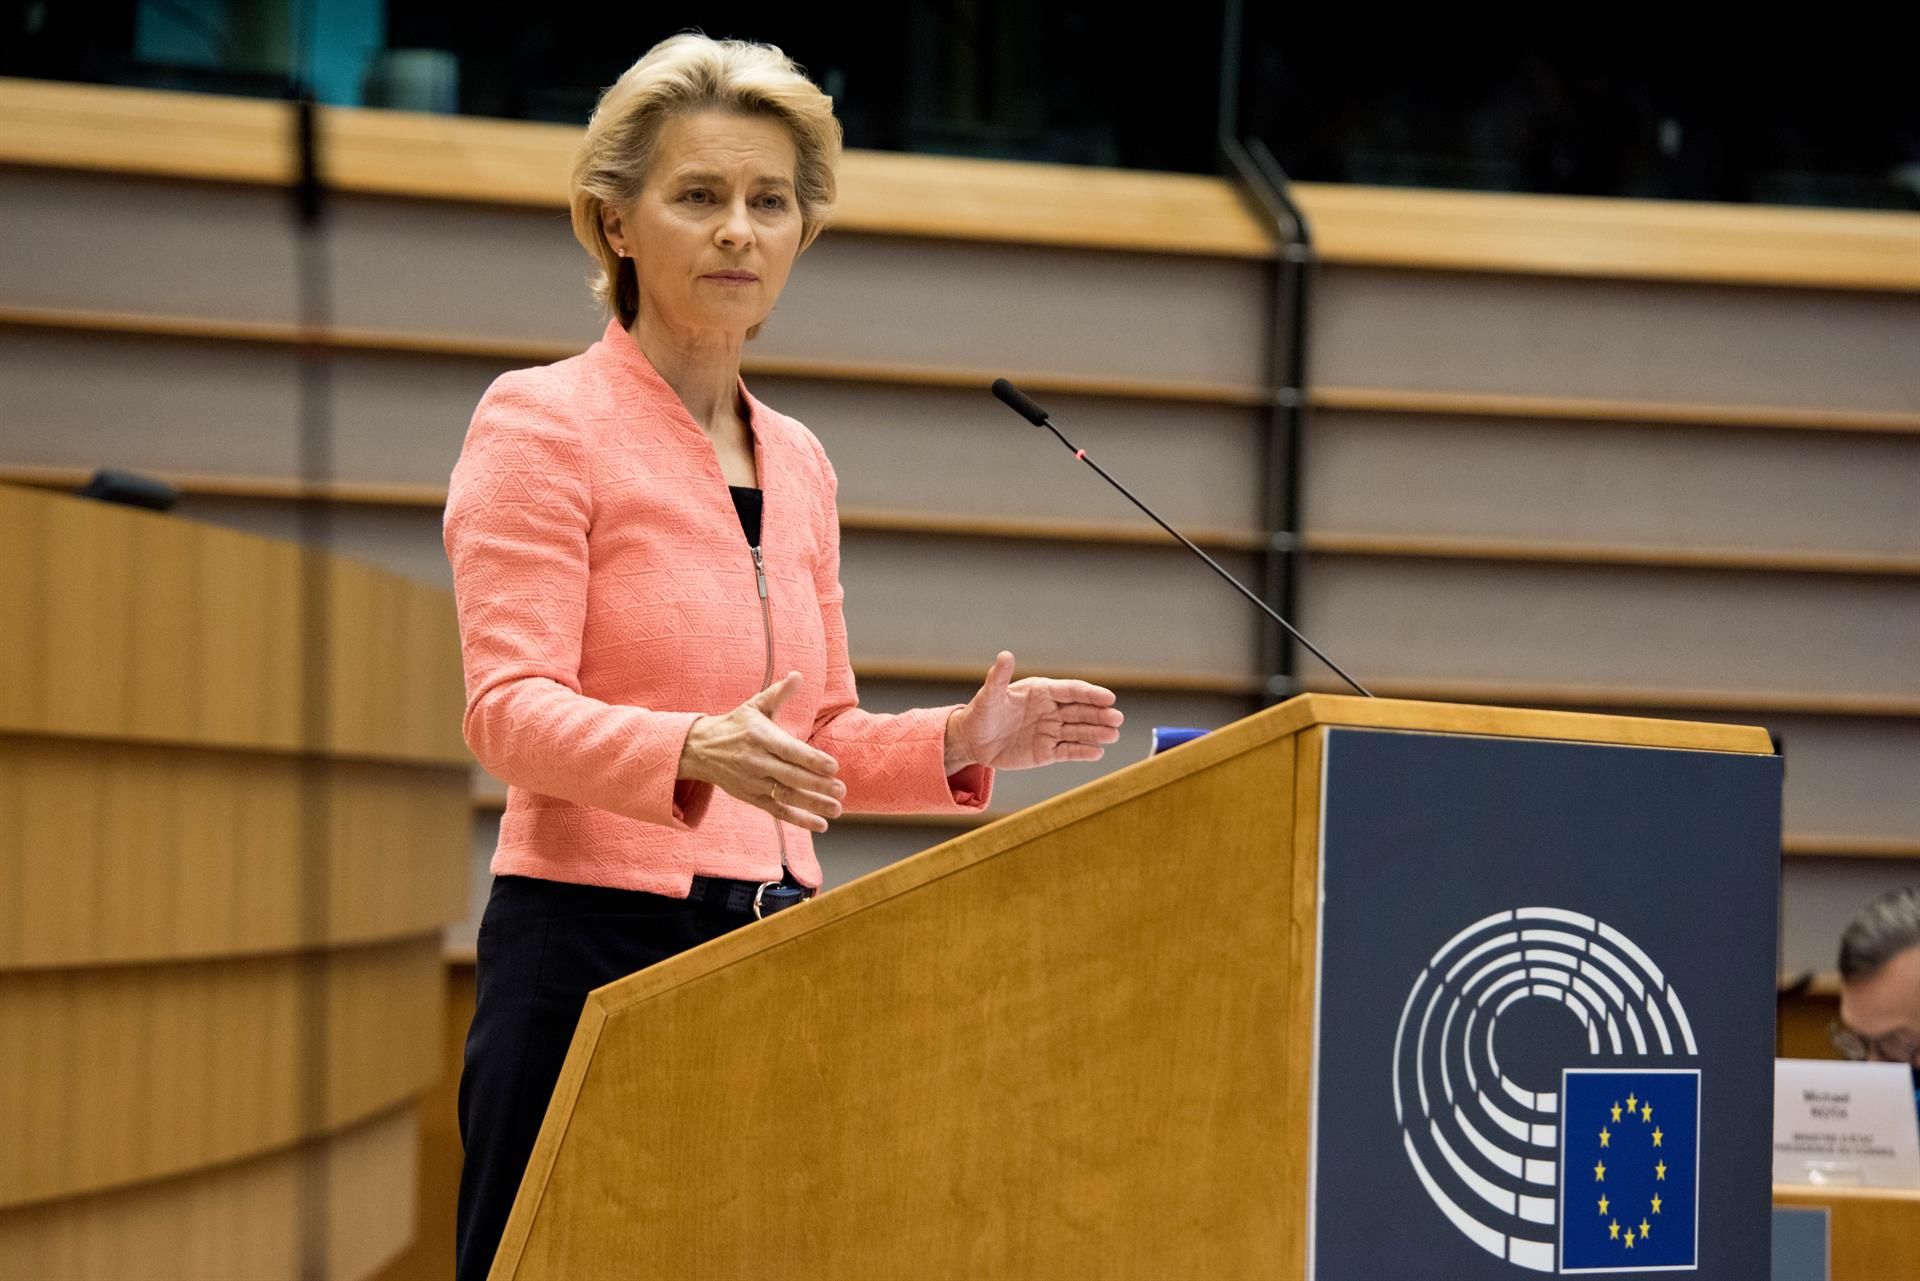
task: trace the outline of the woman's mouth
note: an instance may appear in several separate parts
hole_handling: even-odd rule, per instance
[[[725,270],[706,274],[703,278],[717,283],[736,286],[757,283],[759,278],[752,272],[740,270]]]

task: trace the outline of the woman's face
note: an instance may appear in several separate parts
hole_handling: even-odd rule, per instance
[[[787,127],[772,119],[711,110],[669,119],[662,127],[653,163],[639,199],[622,215],[610,210],[604,217],[610,243],[634,260],[643,321],[683,332],[713,331],[742,336],[772,312],[800,246],[802,223],[795,195],[796,149]]]

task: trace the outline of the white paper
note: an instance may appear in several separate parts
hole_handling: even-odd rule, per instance
[[[1913,1076],[1907,1065],[1826,1060],[1777,1059],[1774,1128],[1774,1179],[1775,1183],[1920,1189],[1920,1121],[1917,1117]]]

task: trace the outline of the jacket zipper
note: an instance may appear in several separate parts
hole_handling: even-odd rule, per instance
[[[764,562],[761,548],[757,544],[750,547],[755,569],[757,588],[763,615],[763,630],[765,638],[765,669],[760,688],[765,689],[771,684],[774,667],[774,646],[768,586],[764,570]],[[775,816],[774,820],[783,879],[787,871],[787,856],[784,838],[784,824]]]

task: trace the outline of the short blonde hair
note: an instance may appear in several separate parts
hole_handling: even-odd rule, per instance
[[[795,194],[802,222],[801,251],[820,233],[834,203],[842,133],[828,97],[777,47],[738,40],[715,40],[700,34],[680,34],[656,44],[601,95],[574,159],[569,186],[573,233],[598,266],[588,279],[596,299],[630,328],[640,305],[633,263],[618,256],[606,238],[601,215],[604,207],[624,208],[639,198],[665,121],[680,115],[711,109],[767,117],[786,125],[794,140],[797,157]]]

